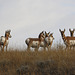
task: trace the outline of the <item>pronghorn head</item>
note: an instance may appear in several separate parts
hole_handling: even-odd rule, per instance
[[[53,33],[52,33],[48,36],[53,37],[53,41],[54,40]]]
[[[74,28],[73,30],[69,29],[71,37],[75,36],[73,35],[74,33]]]
[[[45,30],[45,37],[48,37],[50,35],[50,31],[48,34]]]
[[[10,34],[11,30],[6,30],[5,33],[5,37],[7,37],[11,38],[12,36]]]
[[[45,39],[45,35],[43,30],[39,35],[39,39],[40,39],[44,40]]]
[[[46,36],[44,35],[44,31],[43,31],[39,34],[39,38]]]
[[[64,38],[65,34],[64,35],[65,32],[65,28],[62,32],[61,29],[59,29],[59,30],[61,34],[62,38]]]

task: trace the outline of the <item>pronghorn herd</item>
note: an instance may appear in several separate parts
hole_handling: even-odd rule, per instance
[[[70,49],[73,47],[74,49],[75,45],[75,40],[74,33],[75,29],[73,29],[73,32],[70,28],[69,30],[70,32],[70,36],[65,36],[64,32],[65,34],[65,28],[62,32],[61,29],[59,29],[60,32],[65,45],[66,45],[66,49],[69,48],[67,49],[71,48]]]
[[[39,47],[43,47],[45,49],[47,46],[48,51],[51,46],[54,39],[53,35],[54,34],[49,32],[48,34],[45,30],[45,34],[43,30],[40,34],[39,34],[38,38],[27,38],[25,41],[28,47],[28,50],[30,50],[30,47],[35,48],[37,48],[37,51]]]
[[[45,51],[46,47],[49,51],[51,47],[54,39],[53,35],[54,34],[49,32],[47,33],[46,31],[42,31],[38,36],[38,38],[28,38],[25,40],[25,44],[26,43],[28,48],[26,49],[29,50],[30,50],[31,47],[36,49],[37,50],[41,47],[43,47]],[[60,28],[59,30],[60,32],[65,45],[67,46],[65,47],[69,49],[70,48],[71,50],[72,46],[74,49],[75,45],[75,40],[74,33],[75,29],[71,30],[72,29],[69,29],[70,33],[70,36],[65,36],[64,32],[65,34],[65,29],[62,31]],[[0,47],[3,53],[4,49],[5,45],[6,46],[6,50],[7,52],[7,47],[9,42],[9,38],[11,38],[10,31],[11,33],[11,30],[7,30],[6,32],[5,30],[5,36],[1,36],[0,39]]]

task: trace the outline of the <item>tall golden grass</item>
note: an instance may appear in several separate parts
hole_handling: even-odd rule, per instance
[[[26,72],[30,72],[31,75],[69,75],[74,74],[75,70],[75,50],[63,50],[63,47],[62,50],[60,46],[58,49],[54,49],[47,51],[44,50],[40,51],[34,51],[20,50],[21,51],[15,50],[13,51],[11,48],[10,51],[5,52],[1,53],[3,52],[0,52],[0,75],[24,75],[28,75],[28,73],[26,74],[24,73]],[[22,68],[24,68],[25,66],[25,69],[23,70]],[[24,70],[28,70],[28,71],[23,72],[25,71]]]

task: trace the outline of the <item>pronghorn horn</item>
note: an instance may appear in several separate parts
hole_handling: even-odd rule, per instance
[[[7,32],[11,32],[11,30],[6,30],[5,33]]]
[[[65,33],[65,28],[64,31]]]
[[[58,30],[61,32],[61,29]]]
[[[45,30],[41,31],[44,32],[44,31]]]
[[[53,35],[53,33],[49,34],[52,35]]]
[[[73,29],[74,30],[75,32],[75,29]]]
[[[47,33],[50,34],[50,33],[51,32]]]
[[[45,33],[46,35],[46,30]]]
[[[71,31],[71,29],[68,30]]]
[[[11,32],[10,28],[8,31]]]

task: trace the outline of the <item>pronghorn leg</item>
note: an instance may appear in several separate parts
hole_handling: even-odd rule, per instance
[[[2,45],[1,47],[1,52],[2,50]]]
[[[46,46],[49,52],[49,46],[47,44]]]
[[[52,42],[50,45],[50,49],[51,51]]]
[[[7,45],[6,47],[6,53],[7,51]]]
[[[30,50],[31,45],[29,44],[27,48],[27,51],[31,51]]]
[[[46,49],[46,47],[44,47],[44,52]]]
[[[35,47],[35,51],[39,51],[38,50],[40,46],[39,44],[36,49]]]
[[[2,50],[1,44],[0,46],[0,50]]]
[[[66,45],[65,51],[67,51],[68,47]]]
[[[4,48],[6,43],[6,39],[5,42],[4,41],[2,52],[4,52]]]
[[[4,52],[4,46],[3,44],[2,52]]]
[[[48,46],[49,50],[51,50],[51,44]]]
[[[27,50],[28,51],[30,51],[30,47],[28,45]]]

